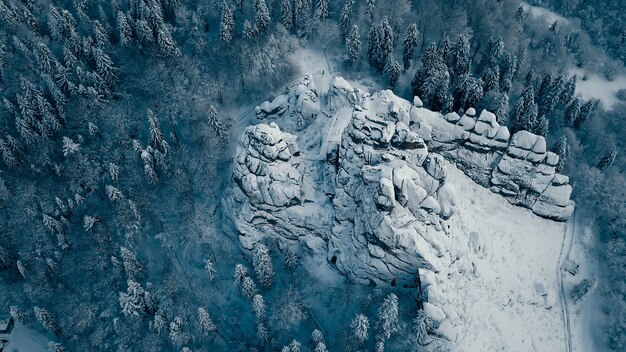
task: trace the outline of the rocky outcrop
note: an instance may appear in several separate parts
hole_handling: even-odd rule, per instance
[[[328,228],[329,214],[319,207],[316,198],[316,190],[306,185],[311,183],[310,176],[306,175],[295,136],[281,131],[275,123],[261,124],[246,128],[238,146],[233,167],[233,179],[236,185],[230,189],[229,196],[223,199],[224,207],[232,221],[243,247],[251,250],[256,242],[267,236],[288,240],[297,240],[304,237],[310,236],[321,241],[326,235],[324,228]]]
[[[568,177],[557,173],[555,169],[559,159],[557,155],[547,150],[545,138],[526,131],[520,131],[511,136],[507,127],[498,125],[495,115],[485,110],[476,118],[474,109],[469,109],[462,117],[455,113],[450,113],[445,116],[416,106],[411,111],[411,123],[418,125],[426,125],[430,127],[430,135],[424,139],[429,140],[429,148],[456,162],[457,166],[476,182],[503,196],[511,203],[531,209],[536,215],[560,221],[566,220],[571,216],[575,203],[570,200],[571,190]]]
[[[297,121],[298,128],[301,129],[310,124],[318,115],[321,111],[320,99],[311,76],[307,75],[302,81],[293,86],[284,94],[277,96],[270,101],[266,101],[260,105],[255,107],[255,112],[258,119],[274,119],[285,115]]]
[[[329,83],[329,91],[320,99],[311,79],[307,77],[287,93],[257,107],[258,118],[283,118],[299,121],[315,118],[321,110],[332,114],[328,127],[342,126],[342,133],[303,133],[310,135],[335,136],[319,143],[323,147],[318,155],[301,155],[294,135],[283,132],[273,123],[248,127],[240,140],[233,169],[234,185],[223,200],[225,211],[243,247],[250,250],[258,240],[268,237],[289,245],[304,243],[316,255],[324,256],[351,280],[367,285],[389,285],[416,289],[424,300],[424,311],[436,322],[431,333],[454,342],[457,335],[458,316],[437,283],[445,280],[450,263],[450,230],[448,221],[456,212],[455,187],[448,179],[448,167],[451,161],[476,182],[503,196],[512,203],[531,209],[535,214],[557,220],[566,220],[571,214],[574,204],[569,198],[571,191],[568,177],[555,172],[558,156],[546,150],[545,138],[523,131],[511,135],[507,127],[499,125],[494,115],[484,110],[477,117],[475,109],[468,109],[463,116],[453,113],[444,115],[422,108],[418,97],[411,103],[386,90],[371,95],[351,87],[344,79],[336,78]],[[307,129],[308,122],[299,126]]]

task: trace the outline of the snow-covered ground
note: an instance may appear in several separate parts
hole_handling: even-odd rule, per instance
[[[595,290],[589,293],[582,301],[574,302],[570,295],[571,289],[577,284],[584,279],[588,279],[592,280],[597,278],[599,269],[597,260],[597,256],[594,252],[594,245],[597,241],[589,223],[584,223],[580,216],[575,218],[576,223],[574,227],[574,240],[572,250],[569,257],[573,262],[580,265],[576,275],[572,275],[566,272],[562,273],[564,277],[564,286],[566,294],[565,298],[569,306],[570,318],[570,323],[572,335],[572,352],[599,351],[603,351],[603,344],[598,342],[598,336],[593,336],[594,327],[601,323],[601,307],[602,301],[598,291]]]
[[[40,333],[23,325],[16,324],[10,336],[10,340],[2,352],[44,352],[48,351],[48,338]]]
[[[537,19],[541,19],[541,18],[545,19],[546,23],[551,24],[556,21],[560,24],[567,24],[571,22],[568,19],[554,12],[542,7],[537,6],[533,6],[523,1],[521,4],[526,12],[533,18]]]
[[[572,75],[576,74],[579,78],[577,82],[576,92],[586,99],[596,98],[601,100],[605,107],[609,109],[620,101],[617,96],[617,93],[621,90],[626,89],[626,75],[621,75],[616,77],[611,81],[607,80],[606,78],[596,74],[590,74],[580,69],[571,69],[568,75]],[[581,79],[586,76],[586,80]]]
[[[463,323],[465,334],[458,338],[457,351],[565,351],[565,333],[558,296],[557,267],[566,224],[541,218],[533,214],[529,210],[511,205],[502,197],[475,183],[455,167],[449,166],[448,181],[456,186],[458,214],[450,220],[453,239],[452,249],[462,257],[451,265],[449,279],[441,284],[446,290]]]

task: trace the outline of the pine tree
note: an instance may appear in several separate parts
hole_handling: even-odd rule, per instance
[[[345,46],[346,44],[345,53],[345,58],[347,62],[350,67],[355,67],[359,60],[360,55],[361,45],[359,29],[357,25],[353,25],[349,35],[347,36]]]
[[[256,246],[253,258],[253,263],[257,277],[259,281],[263,287],[267,288],[271,287],[274,275],[271,259],[267,246],[261,243],[257,243]]]
[[[613,163],[615,159],[617,154],[617,150],[612,150],[603,156],[599,161],[596,166],[599,170],[604,170],[610,167]]]
[[[50,341],[48,344],[48,350],[51,352],[64,352],[65,350],[65,348],[59,343]]]
[[[411,65],[411,61],[415,53],[417,46],[419,38],[419,32],[415,23],[412,23],[407,29],[403,42],[403,61],[404,71],[408,70]]]
[[[258,321],[262,321],[265,317],[266,308],[263,297],[259,294],[255,294],[252,300],[252,304],[253,310]]]
[[[292,9],[291,0],[282,0],[281,5],[281,22],[283,25],[287,30],[291,30],[293,28],[294,14],[293,10]]]
[[[242,293],[246,298],[251,299],[252,299],[257,292],[257,290],[256,285],[251,277],[247,276],[242,279],[243,280],[241,288]]]
[[[264,323],[260,322],[258,323],[257,324],[257,330],[256,328],[257,338],[258,340],[264,343],[268,341],[269,339],[269,333]]]
[[[365,5],[365,19],[367,24],[370,25],[374,22],[374,20],[376,12],[376,5],[375,0],[366,0]]]
[[[165,153],[168,148],[168,145],[164,138],[160,125],[155,115],[149,108],[147,111],[148,116],[149,130],[150,137],[149,142],[151,147],[155,149],[160,151],[161,153]]]
[[[497,120],[501,123],[505,120],[509,113],[509,98],[508,93],[504,92],[499,95],[499,96],[496,102],[497,103],[495,108],[493,112],[496,116]]]
[[[478,102],[481,100],[484,94],[483,89],[483,84],[482,80],[474,78],[468,74],[466,74],[459,77],[453,92],[453,105],[452,107],[453,111],[457,111],[461,109],[465,110],[471,107],[476,107]]]
[[[414,327],[415,337],[418,344],[422,344],[428,335],[428,329],[434,324],[431,318],[427,316],[425,312],[422,309],[418,310],[417,315],[414,321]]]
[[[483,85],[483,91],[486,92],[492,90],[497,90],[498,88],[500,79],[499,75],[499,71],[496,69],[491,68],[487,68],[483,73],[482,77]]]
[[[141,272],[143,268],[136,256],[134,252],[127,248],[123,246],[120,247],[121,256],[123,261],[123,265],[126,272],[129,277],[134,277],[138,276]]]
[[[511,89],[513,85],[513,80],[517,73],[517,64],[518,66],[517,56],[510,53],[505,52],[502,56],[502,62],[500,65],[500,91],[508,94]]]
[[[450,70],[455,78],[462,75],[468,74],[470,70],[470,46],[468,38],[465,34],[461,34],[458,38],[457,42],[452,46],[450,56]]]
[[[565,84],[565,86],[561,93],[559,97],[559,102],[563,105],[567,105],[574,98],[576,87],[577,77],[578,76],[574,75],[568,79]]]
[[[384,18],[380,25],[380,39],[378,52],[377,69],[381,72],[383,71],[386,64],[389,56],[393,53],[395,45],[395,38],[393,30],[391,26],[388,21],[387,17]]]
[[[573,126],[574,122],[577,120],[579,115],[580,115],[581,109],[581,102],[580,98],[574,98],[565,111],[564,120],[566,126]]]
[[[163,24],[157,28],[156,33],[156,38],[157,44],[160,50],[163,55],[173,57],[177,57],[181,55],[180,51],[177,47],[175,42],[170,33],[169,29]]]
[[[569,146],[567,140],[567,138],[564,134],[557,142],[553,148],[553,152],[559,156],[559,160],[556,166],[556,171],[561,172],[569,156]]]
[[[290,352],[301,352],[301,343],[294,339],[289,345],[289,348]]]
[[[339,24],[341,40],[345,43],[347,37],[352,27],[352,23],[350,19],[351,18],[354,0],[346,0],[340,14]]]
[[[271,22],[269,11],[265,2],[265,0],[256,0],[255,11],[255,17],[254,21],[256,30],[260,33],[265,32],[268,28]]]
[[[79,146],[78,144],[74,142],[71,138],[65,137],[63,137],[63,153],[64,157],[67,157],[78,152]]]
[[[363,346],[364,342],[368,339],[369,324],[369,320],[365,315],[361,314],[357,314],[353,320],[351,324],[352,334],[359,346]]]
[[[488,42],[486,48],[485,52],[485,56],[483,64],[483,70],[490,67],[492,68],[499,67],[500,59],[504,51],[504,43],[501,37],[497,38],[491,37]]]
[[[202,332],[206,335],[210,335],[216,331],[217,329],[208,312],[204,307],[199,307],[198,310],[198,317],[200,325]]]
[[[208,115],[208,119],[209,123],[219,137],[221,137],[225,136],[227,131],[223,124],[222,125],[221,119],[215,106],[211,104],[209,107]]]
[[[419,96],[427,106],[436,111],[441,110],[448,95],[450,76],[446,67],[438,53],[436,46],[433,42],[424,55],[422,64],[422,68],[417,71],[412,83],[412,91],[414,96]]]
[[[249,20],[245,20],[243,26],[243,34],[244,38],[249,39],[253,38],[254,37],[256,33],[254,28],[252,24]]]
[[[512,120],[512,128],[515,132],[522,130],[532,131],[537,124],[538,110],[537,104],[535,103],[534,96],[534,91],[532,86],[528,86],[524,91],[516,104]]]
[[[221,15],[220,28],[220,37],[221,41],[227,44],[232,42],[234,35],[234,26],[235,26],[233,10],[230,7],[226,2],[223,2]]]
[[[549,121],[545,115],[539,115],[537,122],[533,128],[531,132],[532,132],[537,135],[544,136],[544,137],[548,135],[549,129]]]
[[[437,49],[439,54],[443,61],[446,65],[448,67],[450,67],[451,63],[451,45],[449,37],[446,35],[438,42]]]
[[[328,0],[317,0],[316,5],[316,10],[315,8],[316,16],[317,18],[322,21],[329,17],[329,7]]]
[[[207,259],[206,261],[205,259],[205,270],[207,273],[207,274],[209,281],[213,281],[213,280],[215,277],[216,271],[214,267],[214,264],[210,261],[212,260]]]
[[[248,272],[247,268],[243,265],[238,263],[235,267],[234,274],[235,285],[236,287],[241,289],[241,288],[243,284],[244,278],[248,276]]]
[[[388,74],[388,89],[394,90],[401,73],[402,69],[399,62],[392,56],[394,55],[389,55],[387,59],[387,63],[385,66],[384,72]]]
[[[597,108],[600,100],[593,99],[584,103],[580,108],[580,112],[576,118],[573,123],[573,127],[577,129],[581,127],[586,121],[590,119],[593,113]]]
[[[169,336],[172,344],[176,346],[180,346],[186,343],[190,338],[184,333],[183,328],[183,322],[182,318],[177,316],[173,320],[170,324],[170,329]]]
[[[56,336],[60,336],[62,332],[60,328],[54,320],[52,316],[46,309],[35,306],[34,308],[34,312],[37,319],[42,325],[46,329]]]
[[[377,325],[379,333],[378,338],[379,341],[383,341],[387,340],[398,331],[399,327],[398,316],[399,315],[398,308],[398,299],[396,295],[391,292],[383,301],[378,310],[377,319]]]

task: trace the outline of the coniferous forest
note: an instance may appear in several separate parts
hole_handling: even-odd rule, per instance
[[[332,62],[332,74],[377,90],[386,89],[410,101],[417,95],[427,109],[445,114],[487,110],[494,113],[498,122],[513,132],[525,130],[546,138],[547,147],[560,157],[556,170],[569,176],[578,221],[594,230],[588,248],[597,265],[593,284],[580,286],[571,294],[581,296],[593,285],[596,315],[587,332],[605,351],[626,349],[626,85],[610,105],[598,96],[578,94],[591,76],[615,83],[626,74],[626,1],[543,0],[303,0],[0,0],[0,312],[45,338],[49,351],[446,351],[445,343],[423,343],[432,320],[414,305],[411,295],[394,287],[373,287],[348,281],[336,286],[317,282],[306,267],[315,265],[302,253],[269,241],[244,251],[224,216],[222,196],[232,182],[232,162],[242,131],[243,112],[283,92],[286,86],[307,74],[297,58],[302,49],[316,50]],[[541,16],[532,10],[542,9],[557,16]]]

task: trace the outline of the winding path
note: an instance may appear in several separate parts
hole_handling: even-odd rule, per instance
[[[576,212],[574,212],[568,221],[565,228],[563,242],[559,258],[557,269],[557,276],[558,280],[560,304],[564,326],[564,335],[566,343],[566,352],[573,352],[572,343],[570,321],[570,317],[563,280],[564,266],[567,261],[568,260],[573,246],[576,226]]]

